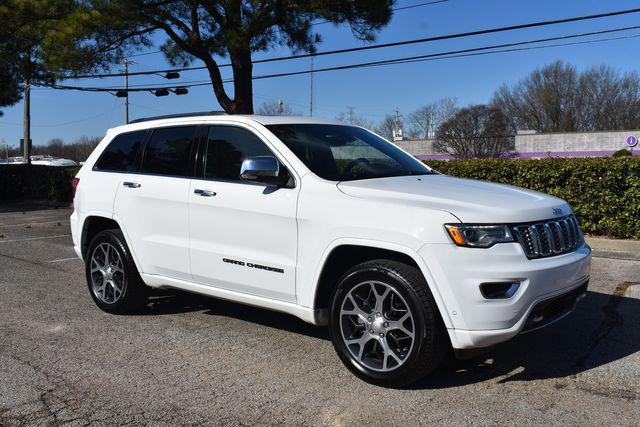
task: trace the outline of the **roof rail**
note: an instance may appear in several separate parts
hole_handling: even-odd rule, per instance
[[[226,115],[227,113],[220,111],[210,111],[206,112],[200,112],[184,113],[156,116],[136,119],[129,122],[131,124],[156,120],[175,118],[182,118],[203,116],[207,116]]]

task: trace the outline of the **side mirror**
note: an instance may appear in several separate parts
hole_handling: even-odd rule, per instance
[[[244,159],[241,166],[240,177],[242,180],[249,181],[258,182],[270,185],[283,185],[283,179],[280,175],[280,167],[279,162],[275,157],[269,156],[258,156]]]

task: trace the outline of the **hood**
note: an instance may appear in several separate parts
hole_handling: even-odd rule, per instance
[[[427,208],[450,212],[464,223],[516,223],[543,220],[571,213],[571,209],[564,200],[545,194],[508,185],[490,183],[476,180],[461,179],[443,175],[423,175],[382,178],[352,181],[345,181],[338,183],[338,188],[344,193],[353,197],[423,206]]]

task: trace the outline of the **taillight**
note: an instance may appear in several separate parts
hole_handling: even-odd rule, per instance
[[[73,178],[72,183],[72,194],[75,195],[77,187],[79,183],[80,179],[78,178]]]

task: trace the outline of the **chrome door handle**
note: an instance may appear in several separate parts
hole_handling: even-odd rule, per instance
[[[141,184],[134,182],[123,182],[123,186],[130,188],[137,188],[141,187]]]
[[[195,189],[194,192],[196,194],[205,197],[212,197],[217,195],[217,193],[213,191],[200,189]]]

